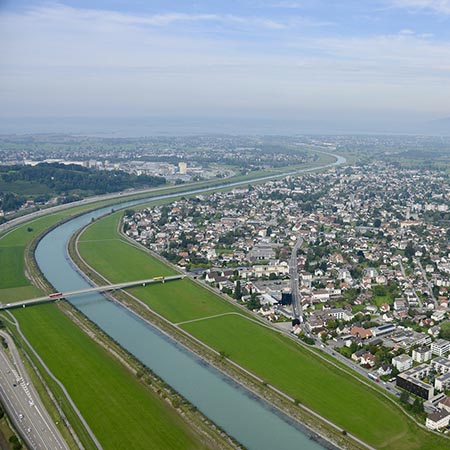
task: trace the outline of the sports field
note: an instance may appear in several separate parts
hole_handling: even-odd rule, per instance
[[[219,351],[225,352],[232,359],[260,377],[321,414],[343,428],[377,448],[401,449],[430,449],[445,448],[447,441],[421,429],[394,404],[386,399],[377,391],[371,389],[315,356],[286,337],[236,314],[208,317],[233,311],[243,314],[241,310],[192,281],[184,280],[132,289],[134,294],[172,322],[177,323],[200,318],[205,319],[179,325],[184,329]],[[110,265],[105,258],[101,265],[82,249],[82,256],[102,274],[106,270],[111,281],[116,281],[115,277],[128,274],[128,279],[132,279],[133,269],[127,269],[125,261],[129,262],[143,252],[131,245],[118,245],[118,240],[108,241],[108,246],[115,247],[117,259]],[[101,220],[89,227],[90,237],[95,236],[96,228],[104,225]],[[110,217],[109,221],[110,231],[115,231],[117,227],[116,219]],[[144,253],[146,259],[156,259]]]

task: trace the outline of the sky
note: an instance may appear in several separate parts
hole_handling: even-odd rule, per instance
[[[450,117],[450,0],[272,0],[148,1],[144,0],[38,1],[0,0],[0,121],[27,124],[30,119],[75,118],[87,120],[97,118],[126,119],[146,117],[240,121],[260,120],[264,122],[310,124],[319,129],[325,127],[383,130]]]

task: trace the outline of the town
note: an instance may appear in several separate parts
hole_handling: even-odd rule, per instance
[[[168,260],[192,276],[199,278],[273,323],[277,327],[287,329],[307,343],[317,345],[353,367],[399,397],[404,406],[423,419],[428,428],[446,431],[450,420],[450,324],[447,319],[450,287],[449,220],[450,178],[444,171],[398,168],[387,162],[373,162],[248,186],[230,191],[179,199],[171,204],[138,211],[127,210],[124,219],[124,231],[130,237]],[[293,247],[300,238],[302,243],[296,258],[302,316],[296,320],[292,305],[292,286],[290,278],[290,259]]]

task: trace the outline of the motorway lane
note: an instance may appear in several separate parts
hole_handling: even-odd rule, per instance
[[[14,424],[17,430],[28,445],[30,449],[49,450],[69,450],[68,446],[62,437],[42,403],[34,387],[30,382],[25,371],[19,354],[10,336],[4,332],[0,332],[0,336],[4,338],[8,344],[8,354],[3,347],[0,350],[0,395],[10,418]]]

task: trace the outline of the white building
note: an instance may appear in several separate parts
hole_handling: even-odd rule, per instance
[[[441,356],[450,351],[450,341],[447,341],[443,339],[438,339],[432,343],[431,346],[431,350],[434,355]]]
[[[179,162],[178,167],[179,165],[179,172],[181,175],[185,175],[187,172],[187,164],[184,162]]]
[[[446,313],[446,311],[442,310],[438,310],[432,313],[431,319],[432,319],[436,322],[442,321],[445,317]]]
[[[437,389],[441,391],[443,391],[449,388],[450,386],[450,372],[448,372],[436,378],[435,377],[435,381],[434,385],[435,389]]]
[[[334,318],[340,320],[349,321],[353,318],[353,314],[350,312],[344,309],[338,308],[334,309],[331,309],[328,314]]]
[[[420,347],[422,348],[414,349],[412,352],[412,359],[417,362],[419,363],[423,363],[431,359],[432,355],[432,354],[431,350],[427,347]]]
[[[405,354],[400,354],[402,355],[397,356],[392,359],[392,365],[397,368],[398,372],[402,372],[412,367],[413,361],[413,360],[409,355]]]
[[[432,430],[434,430],[445,427],[449,424],[450,420],[450,414],[449,412],[445,410],[441,410],[433,413],[428,416],[426,420],[426,427]]]

